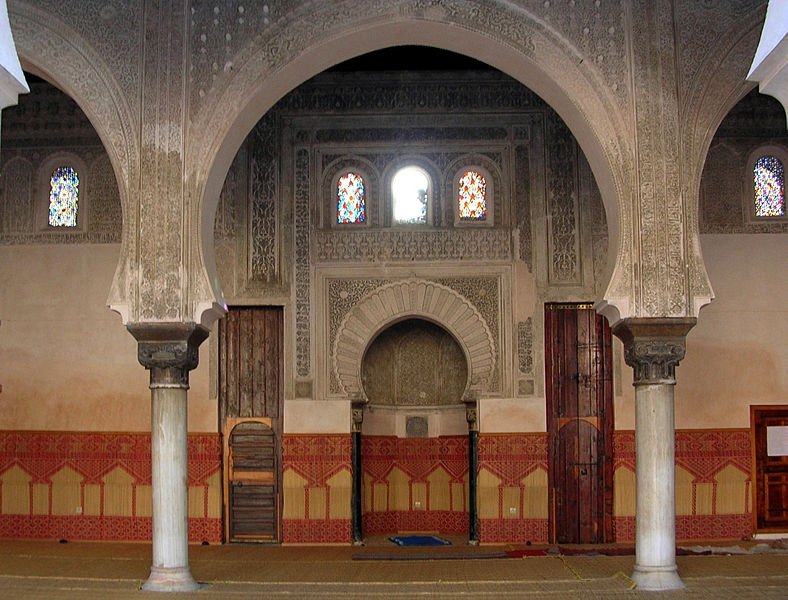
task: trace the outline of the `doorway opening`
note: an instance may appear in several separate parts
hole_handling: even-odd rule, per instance
[[[590,304],[545,304],[545,360],[548,438],[550,462],[549,477],[550,539],[555,543],[606,543],[612,541],[613,493],[613,457],[612,338],[607,318],[595,312]]]

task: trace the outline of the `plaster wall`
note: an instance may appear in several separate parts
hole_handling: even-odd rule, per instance
[[[717,299],[701,311],[697,326],[687,337],[687,355],[677,370],[676,407],[676,428],[749,427],[749,405],[754,404],[785,404],[788,397],[788,311],[785,300],[788,295],[788,279],[785,274],[785,258],[788,254],[788,236],[776,234],[718,234],[701,236],[703,253]]]
[[[118,260],[119,246],[115,244],[0,245],[0,378],[0,429],[11,430],[108,431],[150,431],[150,396],[147,390],[148,374],[136,360],[136,343],[120,322],[120,318],[106,307],[106,297]],[[203,360],[199,368],[192,372],[189,411],[189,431],[216,431],[216,403],[208,399],[208,360]],[[207,358],[206,346],[202,349],[203,359]]]

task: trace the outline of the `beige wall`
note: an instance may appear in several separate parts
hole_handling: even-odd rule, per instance
[[[103,431],[149,431],[149,400],[146,371],[136,362],[136,345],[115,314],[105,307],[106,296],[118,255],[118,246],[106,244],[84,245],[56,244],[35,246],[0,246],[0,385],[0,429]],[[687,355],[677,371],[676,425],[679,429],[749,427],[749,405],[788,403],[788,311],[785,307],[788,285],[784,272],[784,259],[788,254],[788,236],[777,234],[717,234],[702,236],[703,251],[717,298],[702,311],[697,327],[689,333]],[[208,342],[201,349],[201,365],[191,376],[189,427],[191,431],[216,431],[216,401],[209,398]],[[634,407],[631,368],[621,365],[615,407],[617,429],[634,429]],[[543,406],[533,406],[533,399],[509,400],[520,408],[536,410],[535,418],[526,419],[517,430],[544,430]],[[495,420],[493,406],[484,406],[483,417]],[[293,432],[302,429],[288,418]]]
[[[119,255],[119,246],[112,244],[51,244],[47,245],[0,246],[0,386],[0,429],[95,431],[150,431],[150,404],[147,373],[136,360],[136,343],[122,325],[120,317],[106,307],[106,298]],[[208,400],[207,343],[202,352],[203,365],[191,375],[189,426],[190,431],[216,431],[216,403]]]
[[[676,427],[683,428],[749,427],[749,404],[788,404],[788,278],[785,265],[788,254],[788,234],[716,234],[701,236],[703,253],[716,298],[711,304],[702,309],[697,325],[688,337],[686,358],[677,370],[676,409]]]

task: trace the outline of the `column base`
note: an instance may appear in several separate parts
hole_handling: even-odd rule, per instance
[[[637,585],[637,589],[643,591],[659,591],[681,589],[686,587],[678,575],[676,566],[653,567],[642,566],[635,564],[632,579]]]
[[[151,567],[150,575],[148,579],[141,587],[142,591],[163,592],[189,592],[199,590],[202,586],[197,582],[193,578],[188,567],[173,568],[159,567]]]

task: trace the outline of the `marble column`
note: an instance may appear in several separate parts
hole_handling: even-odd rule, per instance
[[[352,438],[351,453],[352,486],[351,495],[351,509],[352,541],[353,545],[363,545],[362,509],[363,505],[362,487],[363,481],[361,439],[361,432],[363,420],[363,409],[368,400],[353,400],[351,406],[351,434]]]
[[[187,401],[189,372],[198,365],[198,346],[207,336],[207,330],[193,323],[133,323],[127,327],[138,343],[138,360],[150,373],[150,382],[152,414],[151,437],[152,467],[152,563],[150,575],[142,587],[145,591],[178,592],[195,591],[201,587],[191,576],[188,557]]]
[[[675,556],[675,436],[674,405],[675,369],[685,354],[685,337],[697,320],[693,318],[634,318],[621,321],[613,328],[613,332],[624,344],[626,363],[634,369],[636,431],[636,555],[633,579],[641,590],[671,590],[685,587],[677,572]]]
[[[466,410],[466,420],[468,424],[468,443],[469,463],[468,482],[469,488],[468,499],[469,533],[469,545],[479,545],[479,527],[477,502],[478,474],[478,412],[477,403],[475,399],[465,400]]]

